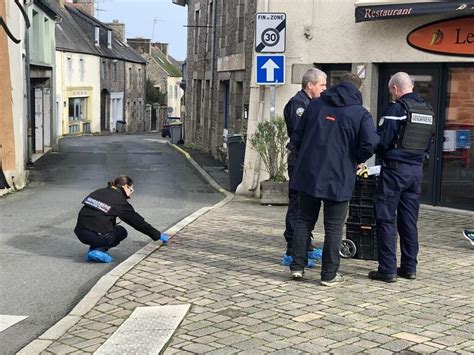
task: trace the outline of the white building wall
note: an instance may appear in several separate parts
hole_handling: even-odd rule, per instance
[[[58,111],[58,117],[60,117],[58,124],[58,132],[62,132],[62,134],[69,134],[68,99],[79,94],[87,96],[88,100],[87,111],[87,117],[91,122],[91,133],[100,132],[100,57],[84,54],[56,51],[56,80]],[[67,63],[71,60],[71,64]]]
[[[17,38],[23,40],[17,45],[8,39],[8,45],[10,64],[10,77],[12,89],[12,105],[14,132],[15,150],[16,170],[4,172],[8,181],[13,181],[16,188],[20,189],[26,186],[27,180],[27,173],[25,169],[25,165],[27,161],[27,110],[25,68],[25,61],[23,56],[25,53],[25,23],[16,5],[13,2],[5,1],[6,9],[8,27]]]
[[[167,92],[168,99],[168,107],[170,107],[174,110],[168,115],[175,117],[181,117],[181,99],[184,94],[183,90],[179,86],[182,79],[181,77],[167,77],[168,93]]]
[[[286,12],[286,68],[286,85],[276,86],[276,96],[275,107],[277,115],[282,115],[283,109],[288,100],[301,88],[299,76],[292,84],[291,77],[293,66],[308,67],[319,64],[353,63],[353,73],[358,63],[367,65],[367,74],[362,90],[364,103],[372,114],[376,113],[378,78],[377,68],[371,63],[450,62],[472,62],[472,58],[437,55],[415,49],[408,45],[406,38],[410,31],[420,26],[447,17],[442,15],[428,16],[417,16],[412,18],[379,20],[369,22],[355,23],[355,9],[354,0],[298,0],[298,7],[293,0],[257,0],[257,12]],[[258,182],[267,178],[258,156],[247,144],[243,180],[236,193],[247,195],[259,195]],[[255,83],[255,51],[254,53],[249,104],[248,138],[254,133],[257,120],[270,119],[269,88],[264,88],[265,93],[263,102],[259,101],[260,89]]]

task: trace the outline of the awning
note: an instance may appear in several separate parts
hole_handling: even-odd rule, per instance
[[[454,15],[469,15],[474,14],[474,0],[438,1],[433,0],[425,2],[408,2],[399,1],[395,3],[394,1],[355,1],[355,16],[356,22],[401,18],[423,15],[439,14]]]

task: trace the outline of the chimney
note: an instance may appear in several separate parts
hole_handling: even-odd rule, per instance
[[[150,39],[140,38],[127,38],[127,44],[141,54],[151,55],[151,41]]]
[[[106,26],[112,29],[114,33],[121,42],[125,43],[125,24],[119,22],[119,20],[114,19],[112,23],[105,23]]]
[[[152,46],[158,48],[163,54],[164,52],[165,57],[168,58],[168,43],[164,43],[156,42],[152,44]]]
[[[72,2],[79,8],[86,13],[93,17],[95,17],[95,1],[93,0],[73,0]]]

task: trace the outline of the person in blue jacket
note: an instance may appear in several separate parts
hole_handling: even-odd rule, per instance
[[[292,137],[293,132],[298,122],[311,100],[318,98],[326,88],[327,75],[322,71],[316,68],[310,68],[304,74],[302,78],[302,89],[293,96],[286,105],[284,109],[284,116],[286,124],[288,137]],[[298,208],[298,192],[290,187],[288,193],[289,202],[286,217],[286,227],[284,232],[284,236],[287,243],[287,249],[282,258],[281,264],[287,266],[291,264],[292,260],[291,253],[291,247]],[[288,167],[288,173],[290,182],[291,182],[294,169],[297,159],[291,140],[288,146],[289,152],[287,161]],[[308,255],[309,259],[316,259],[320,259],[320,250],[313,248],[310,239],[308,249]],[[309,260],[307,265],[310,267],[315,266],[313,262]]]
[[[339,251],[341,244],[343,228],[356,177],[357,165],[363,163],[372,156],[379,140],[371,114],[362,105],[362,96],[359,90],[362,84],[361,78],[351,73],[346,73],[341,78],[340,83],[323,92],[320,98],[311,102],[304,113],[291,138],[298,156],[291,187],[299,192],[299,210],[293,238],[293,261],[290,267],[293,279],[302,278],[307,260],[306,246],[309,234],[318,217],[321,205],[324,204],[324,227],[325,233],[322,260],[321,286],[336,286],[344,281],[344,277],[338,273],[340,261]]]
[[[422,105],[424,101],[419,94],[413,92],[414,83],[408,74],[404,72],[398,72],[391,77],[388,84],[390,93],[395,101],[383,112],[378,125],[378,132],[380,136],[380,143],[376,151],[383,161],[380,179],[377,190],[375,203],[378,258],[378,270],[369,272],[368,276],[370,279],[387,282],[397,282],[397,275],[407,279],[416,279],[417,256],[419,249],[417,224],[420,202],[422,175],[422,165],[425,158],[425,149],[417,151],[395,147],[395,142],[402,126],[407,118],[407,112],[404,105],[398,100],[410,100]],[[400,241],[401,261],[400,266],[397,270],[396,245],[397,228]],[[426,150],[430,142],[426,141]]]

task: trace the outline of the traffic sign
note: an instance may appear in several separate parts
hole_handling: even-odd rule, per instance
[[[263,85],[281,85],[285,83],[285,55],[257,55],[256,60],[256,84]]]
[[[256,28],[255,51],[258,53],[281,53],[285,52],[286,32],[286,13],[256,13]]]

